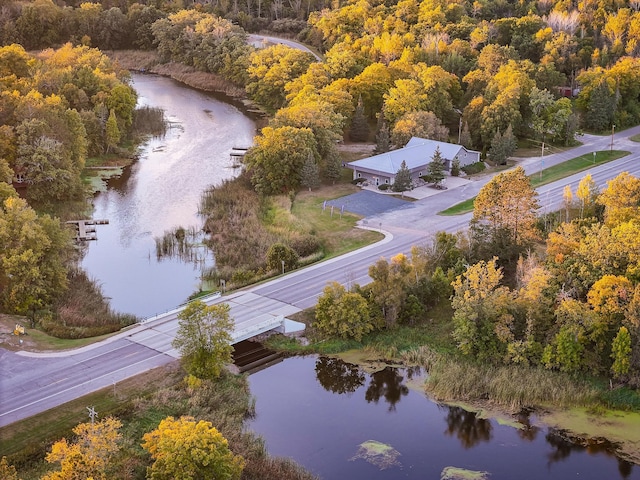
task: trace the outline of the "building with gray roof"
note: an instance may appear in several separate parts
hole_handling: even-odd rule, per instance
[[[394,184],[395,176],[404,160],[411,173],[412,180],[414,184],[418,182],[420,176],[427,174],[427,167],[438,148],[445,164],[447,171],[451,171],[451,165],[454,159],[459,160],[460,168],[480,161],[480,152],[469,150],[464,146],[416,137],[412,137],[405,147],[359,160],[347,163],[347,167],[353,169],[353,179],[363,178],[375,185],[386,184]]]

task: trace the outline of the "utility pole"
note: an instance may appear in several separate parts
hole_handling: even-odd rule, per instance
[[[610,151],[612,151],[613,150],[614,138],[615,124],[612,124],[611,142]]]

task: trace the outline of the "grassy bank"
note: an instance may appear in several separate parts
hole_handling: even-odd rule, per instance
[[[37,479],[48,470],[49,466],[43,459],[52,442],[63,437],[68,437],[76,424],[87,421],[86,406],[93,405],[101,418],[110,415],[117,416],[123,423],[121,449],[115,463],[117,478],[144,479],[149,458],[140,447],[143,435],[157,427],[160,421],[170,415],[176,417],[189,414],[199,420],[210,421],[229,441],[230,447],[234,453],[242,455],[247,460],[242,479],[312,479],[311,475],[287,459],[272,458],[267,455],[262,441],[250,432],[244,430],[243,421],[254,412],[246,378],[225,372],[217,381],[205,381],[198,387],[189,387],[183,380],[184,374],[177,361],[168,366],[160,368],[87,396],[21,422],[0,429],[0,449],[17,468],[21,478],[25,480]]]
[[[539,172],[529,176],[532,186],[536,188],[597,166],[624,157],[630,153],[626,151],[622,151],[615,150],[611,151],[597,151],[595,156],[591,153],[574,158],[560,164],[544,169]],[[473,211],[474,198],[468,199],[440,212],[439,215],[461,215]]]
[[[331,215],[330,209],[323,210],[323,202],[355,192],[359,189],[349,183],[323,186],[311,192],[303,191],[293,196],[260,197],[253,189],[245,175],[204,192],[199,211],[206,217],[204,228],[209,237],[206,243],[213,249],[216,260],[216,270],[210,275],[213,280],[220,278],[226,280],[228,289],[241,287],[279,273],[266,268],[268,249],[275,243],[282,243],[293,249],[300,258],[300,266],[350,251],[382,239],[381,233],[354,228],[360,217],[346,212],[342,216],[338,210]]]

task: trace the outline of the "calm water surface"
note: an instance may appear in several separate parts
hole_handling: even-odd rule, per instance
[[[640,479],[640,467],[621,460],[603,446],[583,447],[564,440],[556,431],[543,426],[530,426],[522,430],[498,424],[495,420],[481,419],[459,408],[437,405],[417,390],[408,388],[408,380],[420,372],[390,369],[369,376],[356,367],[334,359],[310,356],[289,358],[278,364],[251,375],[249,379],[252,394],[256,397],[256,418],[249,423],[249,427],[264,438],[270,454],[291,458],[325,480],[405,479],[438,480],[443,469],[450,466],[489,472],[491,480],[582,479],[604,480],[625,479]],[[399,452],[398,464],[382,469],[361,458],[354,459],[360,444],[370,439],[392,446]]]
[[[172,125],[165,138],[150,140],[140,151],[139,159],[121,178],[109,181],[109,191],[97,194],[94,200],[95,211],[92,218],[109,219],[109,224],[97,228],[98,241],[89,243],[88,251],[81,264],[101,284],[104,294],[111,299],[111,307],[118,311],[146,317],[172,309],[186,300],[199,286],[200,268],[174,259],[156,260],[154,237],[161,237],[164,232],[179,226],[201,226],[202,222],[196,213],[201,193],[208,187],[236,175],[229,155],[232,147],[250,147],[255,131],[255,123],[233,106],[218,100],[211,95],[188,88],[170,79],[153,75],[133,74],[133,85],[139,96],[138,104],[162,108]],[[213,261],[208,255],[209,265]]]

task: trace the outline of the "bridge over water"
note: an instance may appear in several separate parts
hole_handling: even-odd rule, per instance
[[[299,312],[301,309],[292,305],[251,292],[236,292],[222,297],[219,293],[199,299],[208,305],[224,303],[230,305],[230,315],[235,325],[232,334],[232,345],[269,331],[277,331],[281,333],[289,333],[304,330],[304,325],[286,318],[289,315]],[[128,340],[140,344],[176,358],[181,356],[171,345],[178,328],[177,316],[184,307],[180,308],[146,319],[138,326],[131,330],[127,336]]]

